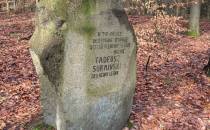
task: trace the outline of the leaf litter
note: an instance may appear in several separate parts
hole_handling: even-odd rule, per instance
[[[207,21],[202,21],[201,24],[202,35],[198,38],[194,38],[180,34],[174,35],[172,39],[170,37],[166,37],[166,43],[160,43],[160,41],[147,41],[138,33],[148,29],[144,27],[151,27],[152,19],[148,17],[138,16],[129,16],[129,19],[133,25],[138,41],[137,64],[137,79],[136,90],[129,125],[133,127],[131,130],[210,130],[210,79],[204,75],[202,69],[207,62],[210,55],[210,23]],[[34,13],[23,13],[25,14],[7,15],[1,15],[0,18],[0,116],[0,130],[24,130],[25,125],[40,117],[41,113],[40,100],[39,102],[40,92],[38,79],[28,50],[29,48],[28,42],[34,30]],[[150,58],[148,63],[149,56]]]

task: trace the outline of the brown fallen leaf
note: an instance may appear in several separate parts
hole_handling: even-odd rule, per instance
[[[6,125],[6,123],[2,120],[0,120],[0,130],[2,130]]]

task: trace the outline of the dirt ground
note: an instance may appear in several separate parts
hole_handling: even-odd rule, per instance
[[[201,24],[202,35],[198,38],[194,38],[181,34],[174,40],[169,43],[162,43],[164,44],[142,41],[144,42],[138,42],[137,63],[137,83],[132,112],[129,125],[130,126],[140,130],[210,130],[210,79],[205,76],[202,70],[208,60],[210,53],[210,23],[204,20]],[[34,30],[34,13],[25,13],[27,14],[9,15],[9,16],[0,14],[0,130],[23,130],[25,125],[40,116],[40,107],[39,98],[40,92],[38,80],[32,62],[28,49],[29,49],[28,42]],[[145,25],[151,21],[143,17],[131,16],[130,20],[134,27],[134,29],[138,34],[139,29],[144,29]],[[139,41],[141,41],[141,37],[137,37]]]

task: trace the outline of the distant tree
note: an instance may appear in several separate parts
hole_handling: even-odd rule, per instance
[[[10,12],[9,0],[6,0],[6,8],[7,12]]]
[[[25,7],[25,0],[17,0],[16,2],[17,4],[16,11],[20,11],[20,12],[24,11]]]
[[[210,0],[208,0],[207,3],[207,18],[210,19]]]
[[[201,4],[199,0],[198,0],[192,4],[190,11],[190,16],[189,25],[189,29],[188,33],[191,37],[192,36],[196,37],[200,35],[200,24],[199,26],[200,22],[200,13],[201,7],[200,9]]]

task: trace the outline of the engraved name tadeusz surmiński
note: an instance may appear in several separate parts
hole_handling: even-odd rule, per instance
[[[97,32],[95,38],[93,38],[92,43],[89,47],[92,51],[99,50],[105,50],[110,52],[110,54],[109,55],[97,56],[96,54],[95,60],[95,64],[93,64],[92,69],[91,78],[93,79],[102,78],[110,76],[115,76],[119,74],[120,73],[120,69],[122,69],[121,64],[121,56],[125,54],[126,49],[130,47],[130,44],[128,40],[128,37],[125,36],[124,37],[122,32]]]

